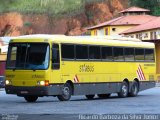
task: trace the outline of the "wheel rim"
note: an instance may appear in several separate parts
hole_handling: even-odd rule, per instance
[[[122,89],[123,96],[127,96],[128,89],[126,85],[124,85],[123,84]]]
[[[64,87],[62,91],[64,96],[69,96],[70,95],[70,91],[69,87]]]

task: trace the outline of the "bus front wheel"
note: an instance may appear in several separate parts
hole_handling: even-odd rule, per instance
[[[28,102],[34,102],[39,98],[36,96],[24,96],[24,99]]]
[[[66,101],[70,100],[72,93],[72,88],[70,84],[69,83],[65,83],[62,89],[62,94],[57,96],[57,98],[61,101]]]

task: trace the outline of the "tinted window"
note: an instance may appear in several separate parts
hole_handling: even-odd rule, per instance
[[[59,69],[60,68],[60,64],[59,51],[59,45],[57,44],[53,44],[52,53],[52,68],[55,69]]]
[[[40,69],[47,69],[49,64],[49,52],[50,54],[49,44],[41,43],[13,43],[9,45],[9,49],[7,63],[7,68],[10,69],[35,69],[33,70]]]
[[[74,45],[64,45],[63,43],[61,47],[62,51],[62,58],[65,59],[74,59]]]
[[[124,61],[124,59],[123,48],[115,47],[114,50],[114,60],[117,61]]]
[[[100,51],[100,47],[96,46],[90,46],[89,49],[89,59],[100,59],[101,58],[100,55],[101,57]]]
[[[102,47],[102,59],[106,61],[112,61],[113,59],[112,51],[112,47]]]
[[[145,49],[145,60],[148,61],[154,61],[154,50],[152,49]]]
[[[136,48],[135,51],[135,60],[138,61],[144,61],[144,49],[140,48]]]
[[[125,61],[134,61],[134,48],[126,48],[124,49],[125,51]]]
[[[76,46],[76,59],[88,59],[88,47],[87,46],[77,45]]]

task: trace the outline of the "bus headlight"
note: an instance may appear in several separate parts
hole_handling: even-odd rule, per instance
[[[12,81],[11,83],[11,80],[5,80],[5,85],[11,85]]]
[[[48,86],[49,85],[49,81],[45,80],[46,81],[38,81],[37,84],[41,86]]]

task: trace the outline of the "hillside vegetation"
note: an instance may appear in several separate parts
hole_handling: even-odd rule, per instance
[[[75,15],[75,14],[83,12],[85,10],[85,6],[87,3],[112,1],[110,0],[0,0],[0,13],[9,12],[17,12],[31,14],[41,14],[58,15]],[[156,15],[160,15],[160,10],[159,8],[160,4],[159,0],[129,0],[130,7],[131,6],[137,6],[149,9],[151,10],[151,14]]]
[[[159,10],[160,6],[160,0],[130,0],[130,6],[137,6],[151,10],[151,14],[154,15],[159,16],[160,14],[160,8]]]
[[[63,14],[61,15],[70,14],[75,14],[83,11],[84,9],[84,5],[87,3],[98,2],[102,2],[105,0],[0,0],[1,4],[0,5],[0,13],[9,12],[13,12],[28,13],[30,14],[35,13],[41,13],[53,15],[58,15]]]

